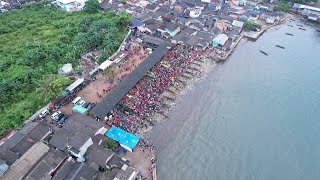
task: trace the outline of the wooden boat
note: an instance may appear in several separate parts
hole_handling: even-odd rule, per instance
[[[285,47],[278,45],[275,46],[282,49],[285,49]]]
[[[289,33],[284,33],[287,35],[293,36],[293,34]]]
[[[149,72],[147,72],[146,75],[147,76],[154,79],[155,78],[157,77],[153,74],[155,73]]]
[[[303,28],[299,28],[300,30],[304,30],[305,31],[307,29]]]
[[[260,51],[261,53],[267,56],[269,55],[265,52],[261,50]]]
[[[289,27],[293,27],[293,25],[288,25]]]
[[[303,25],[301,25],[297,24],[298,27],[303,27]]]

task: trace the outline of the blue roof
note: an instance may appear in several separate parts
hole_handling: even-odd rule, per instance
[[[132,149],[134,149],[134,148],[139,141],[140,138],[139,138],[136,136],[132,134],[128,133],[126,133],[124,137],[121,138],[120,143],[121,144],[126,146]]]
[[[133,150],[137,143],[139,142],[140,138],[134,135],[119,128],[115,126],[113,126],[105,133],[105,137],[106,136],[115,141],[127,147],[128,147]]]
[[[106,132],[105,136],[106,136],[115,141],[120,142],[121,139],[127,132],[115,126],[113,126]]]

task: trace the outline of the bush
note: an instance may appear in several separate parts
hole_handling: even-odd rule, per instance
[[[256,29],[256,25],[253,23],[249,21],[245,22],[244,26],[244,30],[248,31],[252,31]]]
[[[84,10],[83,8],[84,12],[91,13],[97,13],[100,7],[100,5],[98,1],[99,0],[89,0],[85,3]]]
[[[120,0],[121,5],[122,4],[126,4],[126,0]]]
[[[276,6],[275,6],[273,10],[276,11],[288,12],[290,8],[290,6],[288,4],[284,3],[281,4]]]
[[[105,143],[105,148],[110,149],[114,151],[115,151],[118,146],[118,143],[110,139],[107,139]]]

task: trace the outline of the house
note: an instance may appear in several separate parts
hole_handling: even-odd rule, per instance
[[[199,37],[197,38],[202,39],[209,41],[213,38],[213,35],[207,32],[202,31],[198,31],[195,35],[195,37]]]
[[[65,123],[63,128],[55,132],[49,142],[54,147],[70,154],[76,158],[78,162],[86,161],[84,157],[87,150],[93,143],[92,137],[93,137],[97,134],[105,133],[106,129],[103,125],[96,121],[86,116],[79,114],[75,114],[70,116],[67,123]]]
[[[208,41],[203,39],[202,39],[198,40],[198,42],[196,44],[196,46],[200,47],[204,49],[208,47],[209,45]]]
[[[190,9],[190,12],[189,17],[194,18],[196,18],[200,16],[201,14],[201,9],[199,8],[194,8]]]
[[[225,32],[226,31],[228,27],[228,23],[227,23],[223,21],[219,20],[215,22],[214,27],[218,28],[221,32]]]
[[[13,163],[4,175],[4,179],[23,179],[26,175],[32,168],[44,155],[46,153],[49,151],[49,147],[43,143],[41,142],[37,142],[24,154],[18,159]]]
[[[229,38],[226,34],[219,34],[219,35],[215,37],[212,41],[212,45],[216,47],[217,46],[224,46],[226,42]]]
[[[236,28],[232,30],[228,32],[227,31],[227,36],[233,41],[238,37],[239,33],[239,27],[238,29]]]
[[[186,44],[190,46],[195,46],[199,40],[199,39],[200,38],[196,37],[193,36],[189,41],[188,40]]]
[[[88,148],[93,144],[93,140],[87,135],[80,132],[77,132],[76,134],[67,140],[67,145],[68,151],[72,156],[76,157],[78,162],[84,162],[85,160],[84,156]]]
[[[58,73],[61,75],[65,75],[69,74],[73,72],[72,64],[70,63],[66,63],[68,64],[64,64],[63,67],[58,70]]]
[[[266,18],[266,23],[269,24],[275,24],[277,22],[277,18],[275,17],[270,16]]]
[[[144,8],[150,12],[156,12],[159,8],[157,5],[153,4],[149,4]]]
[[[61,166],[56,172],[52,179],[55,180],[67,180],[72,179],[87,180],[91,180],[95,179],[97,173],[97,169],[96,169],[89,165],[82,162],[80,163],[75,162],[70,156],[68,159],[63,162]]]
[[[10,4],[4,1],[0,1],[0,9],[5,9],[5,8],[10,6]]]
[[[9,167],[6,163],[5,161],[0,159],[0,177],[7,171]]]
[[[67,156],[67,155],[65,152],[51,148],[48,153],[47,153],[43,156],[44,158],[32,168],[32,170],[26,175],[26,179],[29,180],[40,180],[51,179],[53,174],[61,165],[66,160]]]
[[[189,19],[183,18],[179,18],[178,20],[178,24],[179,23],[183,25],[188,26],[190,23]]]
[[[161,16],[162,21],[169,22],[173,22],[173,24],[176,20],[175,16],[168,14],[164,15]]]
[[[221,19],[219,20],[227,23],[230,24],[233,22],[234,18],[230,17],[231,16],[221,15],[219,19]]]
[[[189,41],[191,39],[191,35],[186,33],[186,32],[183,31],[177,34],[177,35],[172,38],[172,43],[181,44],[186,44],[188,40]]]
[[[151,4],[149,2],[145,0],[140,0],[142,1],[138,1],[135,5],[138,7],[144,8],[149,4]]]
[[[115,153],[110,150],[107,150],[103,148],[103,147],[96,144],[95,144],[88,148],[87,156],[88,160],[92,161],[99,165],[100,167],[105,168],[106,168],[107,164],[115,154]]]
[[[204,25],[198,22],[193,22],[195,23],[190,23],[189,27],[192,29],[199,31],[204,29]]]
[[[216,27],[212,27],[209,31],[211,34],[216,35],[220,34],[221,33],[220,29],[219,29]]]
[[[174,24],[170,23],[166,23],[165,27],[165,31],[172,37],[176,35],[176,34],[180,32],[181,28],[180,30],[180,27]]]
[[[80,11],[84,8],[85,4],[85,2],[88,0],[57,0],[50,3],[57,7],[63,10],[63,11],[72,12]]]
[[[121,167],[121,169],[120,170],[115,177],[114,180],[134,180],[135,178],[138,174],[138,172],[133,168],[125,164]]]
[[[211,11],[216,11],[221,10],[221,6],[218,4],[209,4],[208,9]]]
[[[189,27],[185,27],[182,31],[190,35],[194,35],[195,33],[197,31]]]
[[[294,9],[299,10],[297,11],[304,15],[308,16],[310,14],[316,15],[320,15],[320,8],[316,7],[308,6],[309,5],[304,5],[296,3],[294,3],[293,8]]]
[[[28,152],[30,148],[34,146],[37,142],[41,140],[50,133],[50,129],[46,123],[44,122],[33,122],[26,124],[21,130],[17,131],[13,131],[6,136],[2,139],[1,138],[0,149],[0,160],[6,164],[2,166],[4,169],[1,170],[5,170],[5,166],[5,165],[10,166],[11,166],[27,152]]]
[[[243,28],[244,24],[244,22],[239,21],[235,20],[232,22],[232,26],[237,27],[241,29]]]
[[[215,19],[211,18],[210,18],[208,19],[207,19],[205,23],[205,27],[212,28],[210,27],[214,26]]]
[[[132,29],[137,28],[143,26],[145,26],[145,22],[144,24],[141,20],[135,18],[128,24],[128,28]]]

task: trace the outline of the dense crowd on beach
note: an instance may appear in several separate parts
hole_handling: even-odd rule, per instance
[[[148,72],[127,94],[107,115],[105,119],[106,122],[109,126],[114,125],[120,127],[129,132],[137,133],[140,129],[145,128],[147,129],[152,123],[151,119],[155,112],[163,112],[165,98],[161,95],[169,88],[182,81],[181,78],[184,74],[197,70],[194,65],[199,63],[203,57],[207,56],[209,52],[208,50],[201,50],[193,49],[187,46],[180,45],[176,45]]]

